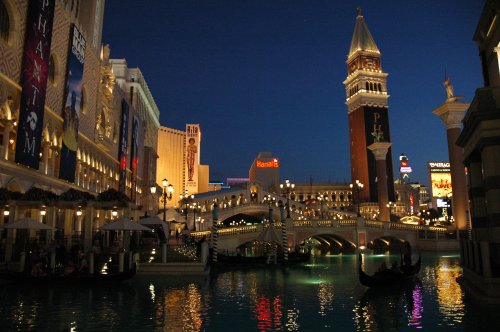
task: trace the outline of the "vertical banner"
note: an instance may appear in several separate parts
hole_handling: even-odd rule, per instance
[[[122,100],[122,118],[120,130],[119,153],[118,157],[120,162],[119,167],[119,191],[126,194],[126,182],[127,176],[126,172],[127,168],[127,162],[128,140],[128,129],[129,107],[128,103],[124,100]]]
[[[60,162],[62,166],[60,168],[59,178],[64,179],[70,182],[74,182],[75,178],[76,160],[76,155],[78,144],[78,138],[79,118],[82,96],[83,72],[85,56],[86,42],[83,36],[74,24],[71,24],[71,38],[70,49],[68,53],[67,75],[65,91],[65,101],[63,111],[63,136]]]
[[[130,167],[132,175],[131,182],[131,200],[134,201],[135,199],[135,195],[137,187],[137,179],[136,181],[137,174],[138,162],[139,140],[139,120],[137,116],[134,116],[132,122],[132,141],[131,152]]]
[[[198,192],[198,168],[200,161],[200,148],[201,132],[199,124],[187,124],[186,127],[186,140],[185,155],[186,165],[185,188],[190,194],[194,194]]]
[[[21,79],[21,87],[22,89],[20,103],[19,126],[17,131],[15,161],[16,162],[38,170],[39,164],[41,139],[48,74],[48,69],[50,57],[50,51],[55,0],[34,0],[29,2],[28,7],[25,43],[24,48]]]

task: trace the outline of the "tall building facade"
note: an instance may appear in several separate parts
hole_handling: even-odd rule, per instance
[[[249,171],[249,179],[251,183],[258,183],[264,190],[272,192],[279,192],[279,178],[280,174],[279,169],[279,159],[273,156],[271,152],[260,152],[252,164]]]
[[[500,2],[496,0],[487,0],[485,4],[473,38],[477,44],[481,61],[484,86],[478,88],[463,121],[463,129],[456,143],[464,149],[464,163],[467,168],[467,173],[471,219],[467,223],[466,231],[461,242],[461,260],[463,268],[464,285],[474,297],[485,298],[493,297],[496,304],[500,298],[500,166],[499,160],[500,150],[500,57],[499,51],[500,37]]]
[[[132,109],[135,110],[132,120],[132,128],[140,131],[143,136],[142,144],[137,149],[142,158],[143,162],[137,165],[134,161],[138,155],[131,155],[131,162],[132,178],[136,169],[142,176],[142,181],[140,189],[143,194],[140,203],[146,210],[149,203],[150,187],[156,183],[156,162],[158,157],[156,153],[157,147],[158,131],[160,126],[159,119],[159,110],[151,93],[144,77],[139,68],[129,68],[125,59],[110,59],[109,63],[115,77],[116,83],[124,93],[125,98]],[[131,152],[135,153],[137,147],[131,146]],[[134,132],[131,134],[135,137]],[[140,128],[136,126],[140,124]]]
[[[137,207],[144,205],[143,194],[149,183],[150,170],[155,168],[156,154],[155,134],[151,133],[159,123],[158,114],[142,106],[135,94],[127,84],[131,81],[131,73],[125,70],[123,77],[114,73],[109,46],[102,47],[101,40],[105,0],[72,1],[58,0],[1,0],[0,5],[0,190],[9,195],[0,208],[0,223],[10,222],[25,216],[51,225],[56,230],[46,234],[44,240],[63,239],[69,244],[74,240],[83,241],[86,251],[90,249],[94,232],[113,218],[113,212],[137,218],[141,213]],[[16,240],[13,231],[3,231],[1,236],[6,238],[5,248],[11,248]],[[151,95],[141,99],[152,101]],[[145,82],[141,86],[146,96]],[[29,197],[29,205],[22,197]],[[49,201],[46,197],[51,197],[58,201]],[[153,162],[145,162],[151,156]],[[4,259],[9,260],[10,253]]]
[[[360,193],[360,199],[364,201],[378,202],[377,181],[387,181],[388,201],[394,201],[394,187],[392,157],[390,146],[385,157],[386,173],[386,179],[378,179],[376,158],[368,147],[375,143],[391,143],[388,112],[387,73],[383,72],[381,64],[381,54],[364,20],[361,11],[358,7],[358,14],[347,60],[348,75],[344,83],[346,90],[346,102],[348,110],[350,144],[351,158],[351,174],[353,182],[357,180],[364,184],[364,189]]]
[[[162,180],[167,179],[174,188],[174,192],[172,200],[167,202],[167,207],[178,206],[179,196],[187,191],[190,195],[208,191],[209,179],[209,165],[200,165],[200,157],[201,129],[199,124],[187,124],[185,131],[170,128],[161,126],[158,132],[158,157],[156,175],[158,185],[162,187]]]
[[[16,0],[2,0],[0,4],[0,107],[1,158],[0,163],[0,186],[13,191],[24,192],[33,187],[38,187],[59,194],[71,188],[96,194],[111,188],[122,191],[138,206],[142,201],[145,146],[156,148],[155,142],[149,139],[143,128],[151,127],[153,132],[158,123],[158,114],[146,114],[142,107],[131,102],[127,85],[117,84],[117,77],[113,72],[113,62],[109,60],[110,48],[101,46],[101,39],[104,9],[104,0],[74,1],[52,0],[38,1]]]
[[[158,132],[158,156],[156,174],[157,184],[162,187],[162,180],[167,179],[169,183],[174,187],[173,199],[167,202],[167,207],[178,206],[178,194],[183,194],[185,190],[185,173],[184,152],[186,136],[185,131],[170,128],[161,126]]]

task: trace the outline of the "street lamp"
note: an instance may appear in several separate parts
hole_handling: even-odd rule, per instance
[[[389,201],[386,205],[388,207],[389,211],[389,221],[391,221],[391,215],[392,207],[395,207],[396,205],[396,203],[394,202]]]
[[[364,185],[358,180],[356,180],[354,184],[352,183],[350,184],[350,188],[354,190],[355,190],[356,194],[357,202],[357,216],[359,217],[361,216],[360,211],[360,191],[363,189]]]
[[[151,196],[153,196],[154,197],[156,193],[156,188],[157,190],[156,183],[155,185],[151,185],[149,189],[150,189]],[[147,197],[147,205],[145,213],[145,217],[149,216],[148,215],[148,211],[150,206],[149,202],[150,204],[149,194]],[[154,203],[153,206],[151,210],[154,210]]]
[[[269,194],[267,194],[264,198],[264,202],[268,202],[267,203],[269,207],[269,222],[272,224],[274,221],[273,214],[273,210],[272,206],[275,202],[275,197],[273,197]]]
[[[318,193],[317,198],[320,202],[320,212],[321,218],[323,221],[323,202],[327,200],[328,200],[328,196],[324,194]]]
[[[197,202],[193,202],[189,207],[193,212],[193,231],[196,231],[196,214],[201,208]],[[195,196],[193,195],[192,195],[193,197]]]
[[[188,217],[189,207],[189,203],[194,199],[194,195],[189,195],[187,190],[186,189],[185,193],[180,195],[180,200],[181,206],[184,205],[185,205],[185,210],[186,228],[188,224]]]
[[[173,196],[173,194],[174,188],[172,184],[169,184],[167,179],[165,177],[162,182],[163,187],[161,197],[162,197],[163,209],[163,221],[166,222],[166,221],[167,201],[171,200]],[[153,190],[156,191],[156,189]]]
[[[292,193],[295,186],[296,185],[292,183],[287,179],[284,184],[280,184],[280,188],[283,194],[284,193],[285,193],[287,201],[287,218],[290,218],[290,205],[289,201],[291,193]]]

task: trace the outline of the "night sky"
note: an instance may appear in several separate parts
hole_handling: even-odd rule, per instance
[[[475,89],[483,85],[477,48],[472,39],[484,2],[480,0],[365,1],[301,0],[197,0],[155,1],[107,0],[105,9],[103,42],[111,45],[111,58],[125,58],[129,66],[141,69],[161,113],[160,121],[163,126],[184,130],[186,123],[200,123],[202,131],[201,163],[210,165],[210,180],[224,180],[228,177],[248,177],[248,170],[259,151],[269,151],[280,159],[281,178],[297,183],[314,182],[350,182],[348,122],[343,81],[347,76],[346,59],[356,20],[356,7],[360,4],[366,22],[382,54],[382,68],[388,73],[389,113],[395,173],[398,177],[399,155],[405,152],[413,169],[412,180],[428,184],[427,161],[448,161],[445,126],[432,111],[447,99],[443,83],[446,70],[454,87],[455,95],[464,96],[463,102],[471,102]]]

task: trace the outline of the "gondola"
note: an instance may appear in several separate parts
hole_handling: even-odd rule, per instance
[[[72,284],[70,285],[90,284],[88,285],[96,284],[119,283],[123,281],[128,280],[134,277],[137,271],[135,263],[134,266],[127,271],[110,274],[98,274],[76,273],[68,275],[52,274],[41,276],[33,276],[28,273],[12,272],[4,272],[0,273],[0,280],[9,283],[13,283],[27,285],[37,285],[41,284],[56,285],[65,285]]]
[[[392,286],[394,285],[407,283],[415,281],[420,269],[421,265],[421,258],[420,255],[418,261],[414,265],[408,266],[400,266],[397,270],[387,269],[386,270],[377,272],[370,276],[363,271],[361,266],[362,262],[361,255],[359,255],[358,260],[359,274],[359,278],[362,285],[369,287]]]

